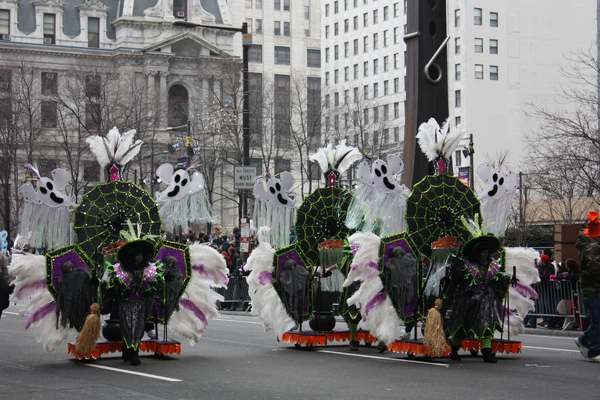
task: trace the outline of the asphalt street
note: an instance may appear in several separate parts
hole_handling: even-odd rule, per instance
[[[278,342],[273,332],[265,332],[261,322],[246,312],[222,312],[211,324],[198,343],[193,346],[172,334],[171,339],[181,340],[182,354],[158,358],[148,352],[141,357],[142,365],[135,367],[123,362],[117,353],[90,362],[78,361],[66,354],[67,343],[62,344],[54,353],[46,353],[30,331],[24,330],[25,318],[18,315],[19,307],[12,305],[0,318],[0,399],[63,399],[67,398],[104,399],[318,399],[531,399],[600,399],[600,364],[585,362],[574,343],[577,333],[535,329],[513,339],[523,341],[523,351],[516,355],[498,354],[498,364],[484,363],[481,357],[464,352],[462,362],[453,362],[448,358],[410,359],[404,354],[388,353],[378,354],[375,346],[361,346],[358,352],[351,352],[346,342],[312,348],[297,348],[292,344]],[[339,322],[336,329],[346,329]]]

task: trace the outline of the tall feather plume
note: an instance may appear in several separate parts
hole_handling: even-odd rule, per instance
[[[136,130],[129,130],[121,135],[115,126],[107,133],[106,137],[95,135],[90,137],[86,140],[90,146],[90,150],[96,157],[100,165],[104,167],[114,162],[124,165],[133,159],[139,153],[142,142],[141,140],[133,141]]]
[[[317,149],[317,152],[309,156],[309,161],[313,161],[318,163],[322,171],[326,171],[329,167],[330,163],[330,158],[333,151],[332,143],[328,143],[327,147]]]
[[[417,135],[418,142],[421,149],[429,161],[433,161],[439,156],[449,159],[463,137],[464,133],[459,126],[450,132],[448,120],[443,123],[441,128],[435,118],[430,118],[428,122],[422,123],[419,127]]]
[[[362,153],[355,147],[346,145],[346,141],[342,140],[336,147],[335,152],[335,162],[334,166],[336,170],[340,173],[344,172],[349,168],[357,161],[361,160],[363,157]]]

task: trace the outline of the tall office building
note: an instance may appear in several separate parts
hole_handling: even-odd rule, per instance
[[[539,121],[529,116],[530,104],[552,108],[564,107],[557,95],[561,88],[569,83],[560,70],[569,68],[568,57],[574,53],[591,48],[596,36],[596,1],[583,0],[567,4],[558,0],[512,0],[506,1],[484,0],[447,0],[446,5],[447,12],[448,96],[451,129],[459,125],[467,135],[459,150],[468,144],[468,134],[473,134],[474,152],[473,163],[475,168],[484,161],[496,162],[499,154],[507,152],[506,165],[516,173],[526,169],[528,149],[525,137],[532,132],[539,131]],[[331,110],[324,120],[325,131],[348,139],[350,143],[362,148],[376,158],[389,153],[401,154],[403,148],[406,62],[404,40],[408,3],[415,0],[384,1],[380,0],[325,0],[323,4],[322,27],[324,104]],[[454,158],[454,166],[468,166],[469,158],[457,153]]]

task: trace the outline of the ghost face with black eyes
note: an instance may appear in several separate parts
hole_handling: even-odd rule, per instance
[[[162,180],[168,183],[168,187],[157,195],[157,199],[160,201],[175,200],[180,200],[186,196],[196,193],[202,188],[204,183],[202,175],[198,172],[194,172],[191,177],[187,169],[179,169],[173,172],[173,166],[170,164],[162,164],[157,170],[156,175]]]
[[[70,206],[75,204],[72,198],[69,197],[65,194],[62,191],[68,183],[69,177],[68,173],[61,169],[56,169],[52,171],[53,179],[45,177],[40,178],[37,183],[35,190],[29,182],[24,184],[23,189],[24,200],[40,204],[44,204],[50,207]]]
[[[486,187],[479,195],[480,199],[490,198],[491,199],[497,199],[501,197],[506,193],[511,191],[516,190],[518,184],[516,175],[510,171],[506,173],[499,168],[495,168],[486,162],[479,165],[477,171],[478,175],[486,182]]]
[[[399,193],[403,191],[402,185],[400,185],[396,180],[396,176],[403,171],[403,162],[397,155],[389,155],[386,162],[380,159],[374,161],[370,167],[368,162],[364,161],[358,166],[358,178],[366,184],[377,187],[379,191],[386,193],[398,192]]]
[[[279,178],[272,178],[268,179],[265,186],[261,181],[255,183],[254,190],[255,196],[264,201],[269,202],[277,206],[284,207],[294,207],[294,201],[287,195],[287,191],[291,188],[294,182],[294,178],[290,173],[284,172],[279,175]]]

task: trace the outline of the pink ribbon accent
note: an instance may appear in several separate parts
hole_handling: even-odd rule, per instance
[[[191,300],[187,299],[184,299],[180,300],[180,305],[184,308],[189,310],[193,312],[196,317],[201,320],[204,326],[204,327],[208,326],[208,322],[206,317],[205,315]]]
[[[33,313],[31,315],[28,319],[25,326],[25,329],[28,329],[30,325],[41,320],[49,314],[54,312],[56,308],[56,304],[54,303],[49,303],[39,308]]]
[[[260,273],[258,279],[259,283],[261,286],[265,286],[266,284],[270,283],[274,280],[270,271],[264,271]]]
[[[194,265],[193,264],[192,269],[196,271],[201,275],[207,276],[209,275],[204,264],[199,264],[201,265]]]
[[[367,304],[365,308],[365,313],[368,314],[372,309],[380,304],[384,301],[386,297],[386,293],[384,292],[380,292],[374,296]]]

